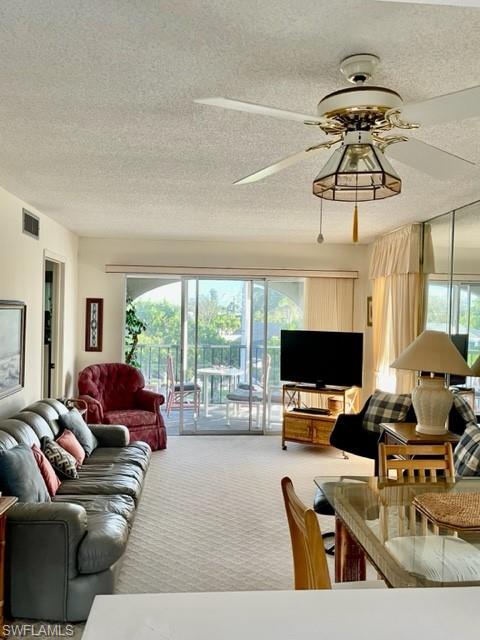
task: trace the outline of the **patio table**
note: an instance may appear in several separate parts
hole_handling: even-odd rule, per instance
[[[205,417],[209,417],[209,396],[208,392],[209,382],[211,377],[219,376],[221,379],[226,377],[233,381],[234,385],[238,383],[243,370],[234,367],[220,366],[213,366],[198,369],[197,374],[203,377],[204,402]]]

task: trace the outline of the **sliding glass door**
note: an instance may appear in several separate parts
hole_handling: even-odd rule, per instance
[[[136,364],[142,369],[148,387],[165,395],[165,411],[168,433],[173,434],[257,434],[281,430],[280,329],[301,328],[303,323],[303,280],[192,277],[164,278],[127,277],[127,296],[132,302],[140,319],[147,327],[138,337]]]
[[[244,279],[222,279],[196,278],[184,280],[185,294],[185,317],[183,325],[184,377],[183,382],[184,390],[197,389],[200,396],[199,411],[188,411],[187,402],[182,404],[181,433],[238,433],[263,432],[263,421],[266,392],[262,384],[266,357],[264,348],[264,284]]]

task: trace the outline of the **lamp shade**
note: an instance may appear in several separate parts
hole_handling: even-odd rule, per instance
[[[475,361],[471,367],[471,375],[475,377],[480,377],[480,355]]]
[[[426,371],[438,373],[446,373],[471,376],[472,372],[449,336],[445,333],[437,331],[426,330],[415,339],[400,355],[391,365],[392,368],[419,371]]]

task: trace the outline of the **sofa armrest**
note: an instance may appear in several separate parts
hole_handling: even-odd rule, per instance
[[[97,438],[99,447],[123,447],[128,445],[130,441],[130,435],[128,429],[123,425],[88,424],[89,427],[95,437]]]
[[[372,459],[377,459],[378,443],[381,437],[380,433],[367,430],[363,426],[364,411],[357,414],[340,414],[337,418],[336,422],[330,437],[330,444],[337,448],[356,455]]]
[[[23,572],[35,575],[58,571],[63,567],[64,577],[71,578],[77,574],[77,552],[79,544],[87,532],[87,515],[84,508],[76,504],[66,503],[44,502],[46,503],[18,503],[7,512],[7,523],[9,532],[7,538],[11,559],[14,564],[15,576]]]
[[[83,400],[87,405],[87,414],[85,418],[87,423],[102,423],[103,419],[103,408],[100,402],[91,396],[85,394],[77,396],[77,399]]]
[[[144,389],[139,389],[135,394],[135,404],[137,408],[155,413],[160,413],[160,406],[165,403],[165,399],[163,395]]]
[[[68,613],[68,583],[78,577],[77,555],[80,544],[87,532],[87,514],[83,507],[69,503],[45,502],[47,503],[18,503],[7,512],[6,585],[12,617],[24,617],[44,619],[66,620]]]

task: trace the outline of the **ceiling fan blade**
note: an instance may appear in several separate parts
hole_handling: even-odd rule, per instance
[[[326,118],[309,114],[303,114],[258,104],[221,97],[211,97],[213,98],[195,99],[194,102],[197,103],[244,112],[290,120],[304,123],[305,122],[317,123],[326,122]]]
[[[303,150],[287,157],[254,173],[234,182],[235,185],[252,183],[272,175],[309,157],[312,157],[312,154],[323,150],[321,147],[319,148],[315,148]]]
[[[480,116],[480,86],[476,86],[464,90],[436,97],[420,102],[408,104],[403,107],[401,113],[402,119],[408,122],[415,122],[424,125],[434,124]]]
[[[453,177],[463,175],[470,170],[478,166],[474,163],[416,139],[411,138],[407,141],[391,145],[386,150],[386,154],[390,157],[418,170],[430,175],[435,178],[443,180],[447,180]]]

